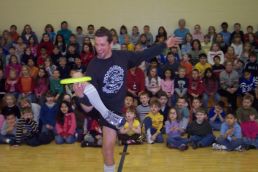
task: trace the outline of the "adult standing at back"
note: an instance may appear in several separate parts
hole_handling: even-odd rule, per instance
[[[181,19],[178,21],[178,25],[179,29],[178,27],[174,32],[174,36],[177,37],[182,38],[180,39],[184,40],[187,33],[190,33],[189,29],[185,28],[186,23],[185,19]]]

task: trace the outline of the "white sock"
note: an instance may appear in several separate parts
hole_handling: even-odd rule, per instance
[[[108,166],[104,164],[104,172],[115,172],[115,165]]]
[[[103,118],[106,118],[107,116],[107,112],[109,111],[105,105],[103,103],[96,89],[92,84],[89,84],[85,87],[84,92],[84,93],[88,98],[93,107],[97,109],[99,111]]]
[[[147,134],[146,132],[147,138],[147,142],[149,143],[153,143],[153,140],[151,140],[151,135],[152,137],[150,129],[147,129]]]

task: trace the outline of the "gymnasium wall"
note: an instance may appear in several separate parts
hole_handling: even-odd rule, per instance
[[[258,15],[257,10],[258,4],[258,0],[213,0],[215,1],[207,0],[91,0],[93,1],[85,0],[1,0],[0,11],[0,33],[5,29],[8,29],[11,24],[16,24],[18,27],[18,31],[22,31],[24,24],[30,24],[35,32],[40,35],[42,34],[44,26],[48,23],[52,24],[57,31],[60,26],[60,21],[67,20],[73,32],[76,26],[80,25],[85,29],[88,24],[93,24],[97,27],[102,26],[113,27],[118,30],[122,23],[127,26],[130,31],[133,25],[138,25],[141,31],[144,24],[149,24],[151,27],[151,31],[156,34],[158,26],[162,25],[166,27],[168,33],[171,33],[177,26],[178,19],[185,18],[187,22],[187,27],[192,29],[195,24],[200,23],[205,34],[209,25],[214,25],[218,31],[221,22],[226,21],[230,24],[230,30],[232,30],[232,25],[236,22],[241,22],[244,32],[247,25],[253,25],[256,31],[258,28]]]

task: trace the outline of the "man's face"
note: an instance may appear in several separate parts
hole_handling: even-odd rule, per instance
[[[105,59],[110,57],[112,53],[112,46],[111,44],[113,43],[109,43],[108,40],[107,36],[102,36],[104,37],[95,37],[95,46],[97,53],[97,57],[100,59]]]

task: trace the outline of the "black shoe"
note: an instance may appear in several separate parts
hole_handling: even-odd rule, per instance
[[[81,141],[81,145],[82,149],[84,147],[102,147],[102,146],[91,142],[87,142],[83,141],[82,143]]]
[[[171,144],[167,144],[167,147],[170,149],[175,149],[176,147]]]
[[[184,144],[183,144],[179,146],[179,149],[180,151],[184,151],[188,149],[188,146]]]
[[[88,146],[88,142],[82,141],[81,144],[82,149],[83,147],[87,147]]]
[[[140,136],[139,137],[136,141],[137,144],[142,144],[143,143],[143,139],[144,139],[142,135]]]
[[[195,143],[193,141],[191,145],[193,149],[197,149],[198,147],[199,146]]]

